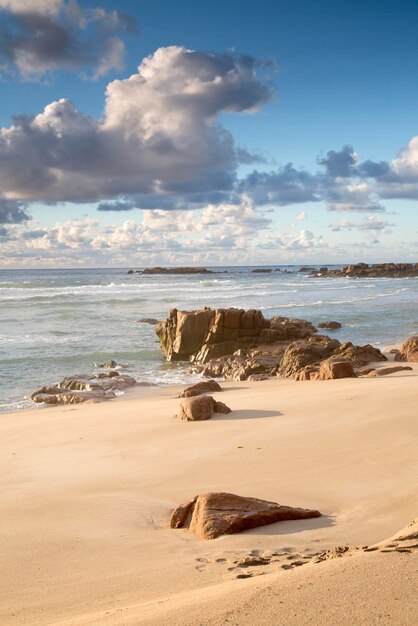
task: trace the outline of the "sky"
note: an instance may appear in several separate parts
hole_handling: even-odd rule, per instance
[[[140,0],[136,1],[0,0],[0,267],[139,267],[153,265],[257,265],[402,261],[416,262],[418,249],[418,4],[411,0],[388,0],[342,3],[329,0],[222,0]]]

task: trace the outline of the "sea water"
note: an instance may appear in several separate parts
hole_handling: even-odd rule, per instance
[[[316,324],[327,319],[342,322],[342,328],[332,335],[342,341],[349,340],[359,344],[370,343],[381,348],[388,344],[397,343],[418,332],[418,278],[380,279],[314,278],[299,272],[300,266],[269,266],[281,270],[268,273],[253,273],[250,267],[210,268],[221,273],[201,275],[154,275],[128,274],[128,269],[0,270],[0,410],[11,411],[34,406],[27,396],[42,385],[50,385],[65,376],[93,372],[95,364],[110,359],[128,366],[127,371],[139,381],[162,385],[190,382],[191,378],[186,364],[168,364],[163,360],[153,325],[137,322],[142,317],[165,319],[170,308],[190,310],[206,306],[217,307],[259,308],[268,317],[275,315],[306,319]]]

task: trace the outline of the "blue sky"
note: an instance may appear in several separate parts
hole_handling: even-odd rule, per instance
[[[122,265],[127,256],[140,265],[188,263],[255,263],[417,260],[418,146],[412,141],[417,134],[418,104],[418,5],[414,2],[258,1],[203,2],[156,0],[70,3],[59,0],[0,0],[0,124],[5,132],[0,149],[0,263],[6,266]],[[176,75],[180,67],[179,88],[184,98],[196,76],[200,82],[209,61],[212,73],[221,72],[222,92],[209,115],[204,108],[215,92],[211,86],[192,111],[183,100],[182,134],[166,121],[176,105]],[[138,82],[129,108],[123,100],[142,60],[149,55],[155,76],[168,71],[164,81],[148,80],[148,96]],[[85,155],[93,143],[102,145],[103,130],[117,126],[118,132],[102,148],[109,171],[109,184],[92,184],[101,154]],[[172,157],[160,168],[154,149],[155,136],[176,146]],[[57,24],[71,37],[70,49],[54,51],[50,35]],[[109,152],[121,153],[132,172],[125,180],[116,164],[109,164]],[[172,46],[207,54],[193,57],[175,53],[157,56],[155,51]],[[109,82],[120,80],[111,97],[112,115],[104,110],[104,95]],[[33,42],[33,34],[48,35],[48,50],[41,53]],[[133,126],[141,149],[121,147]],[[9,131],[16,116],[26,115],[24,132]],[[54,141],[53,164],[45,158],[45,141]],[[56,116],[68,118],[65,129],[56,130]],[[85,159],[84,180],[73,168]],[[241,53],[252,58],[251,70],[239,60]],[[236,72],[233,86],[225,69],[225,52],[230,73]],[[49,106],[47,117],[29,121]],[[152,133],[152,154],[143,147]],[[165,101],[153,106],[156,90]],[[149,115],[153,117],[152,130],[144,131]],[[377,171],[363,163],[386,164]],[[78,117],[70,110],[66,99],[73,101]],[[204,144],[201,161],[194,151]],[[194,120],[187,134],[188,113]],[[64,99],[58,110],[50,104]],[[105,122],[98,135],[94,125]],[[294,171],[280,169],[292,162]],[[51,176],[64,182],[48,184]],[[214,127],[223,129],[221,139]],[[102,202],[107,210],[96,210]],[[236,155],[244,148],[245,158]]]

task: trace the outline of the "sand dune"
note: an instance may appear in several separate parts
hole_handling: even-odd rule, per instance
[[[417,446],[418,366],[414,370],[374,379],[347,379],[312,383],[278,380],[224,384],[225,391],[214,396],[232,407],[233,413],[196,424],[174,420],[179,402],[173,389],[105,404],[40,410],[2,416],[0,423],[2,445],[0,513],[1,547],[1,624],[292,624],[315,623],[327,624],[414,623],[418,617],[416,594],[416,541],[387,540],[416,517],[418,472]],[[201,492],[221,490],[273,500],[283,504],[322,510],[324,517],[296,522],[284,522],[211,541],[201,541],[184,530],[170,530],[167,524],[173,507]],[[340,558],[324,558],[319,555],[337,546],[375,546],[377,550],[349,550]]]

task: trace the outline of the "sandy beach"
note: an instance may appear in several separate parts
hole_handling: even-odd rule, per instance
[[[178,390],[172,387],[103,404],[43,409],[2,415],[1,427],[1,624],[251,624],[335,624],[414,623],[418,616],[416,585],[416,551],[399,551],[388,540],[418,516],[417,486],[418,474],[417,442],[418,364],[413,369],[381,378],[299,382],[277,379],[260,382],[223,383],[224,392],[213,395],[233,408],[230,415],[216,415],[207,422],[182,422],[175,419],[179,404]],[[210,541],[200,540],[187,531],[168,528],[173,507],[206,491],[225,491],[262,498],[288,505],[320,509],[321,518],[276,524]],[[340,558],[314,562],[317,555],[336,546],[372,546],[384,542],[374,551],[355,550]],[[262,555],[263,565],[242,567],[241,559]]]

